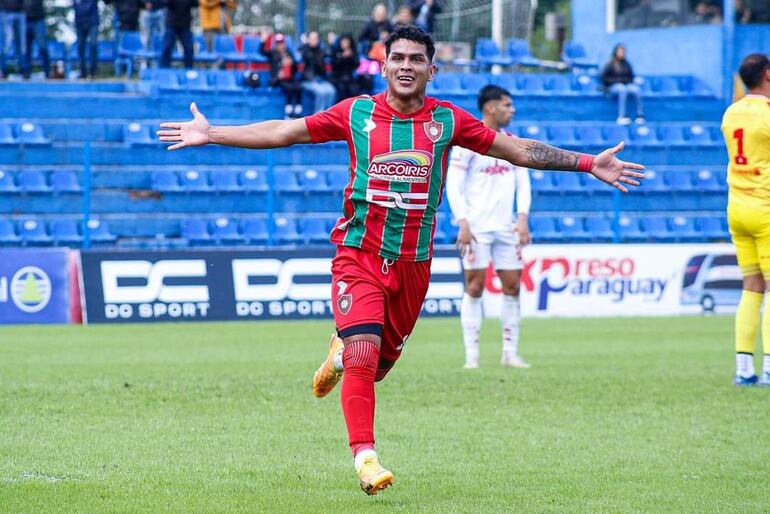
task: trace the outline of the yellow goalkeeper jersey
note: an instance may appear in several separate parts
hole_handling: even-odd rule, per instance
[[[731,196],[739,196],[743,200],[755,199],[757,203],[765,204],[770,198],[770,98],[761,95],[749,94],[731,105],[724,114],[721,128],[726,144],[729,157],[728,174],[727,179]]]

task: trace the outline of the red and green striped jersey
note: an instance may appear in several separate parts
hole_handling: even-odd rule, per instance
[[[306,118],[307,127],[313,143],[342,140],[347,141],[350,153],[350,179],[344,191],[343,215],[333,229],[331,239],[334,244],[353,247],[376,253],[384,258],[411,261],[425,261],[432,257],[436,213],[441,201],[450,147],[456,144],[483,155],[489,149],[496,133],[465,111],[448,102],[426,97],[422,108],[413,114],[403,114],[390,107],[384,93],[374,96],[361,96],[345,100],[329,109]]]

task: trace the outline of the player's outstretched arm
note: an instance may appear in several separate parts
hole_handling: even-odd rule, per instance
[[[157,133],[161,142],[173,143],[167,150],[175,150],[187,147],[214,144],[247,148],[260,149],[283,147],[297,144],[310,143],[311,139],[304,119],[286,120],[274,120],[239,126],[211,126],[205,116],[198,109],[194,102],[189,106],[194,118],[190,121],[184,122],[167,122],[161,123],[161,129]]]
[[[625,185],[639,186],[638,179],[644,178],[644,174],[635,170],[644,170],[644,165],[622,161],[615,156],[625,147],[623,141],[614,147],[604,151],[594,157],[553,147],[534,140],[509,137],[498,132],[486,155],[507,160],[515,165],[544,170],[587,171],[600,180],[615,187],[624,193],[628,191]]]

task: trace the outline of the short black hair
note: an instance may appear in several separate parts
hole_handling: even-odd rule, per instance
[[[393,31],[385,41],[386,51],[386,56],[390,55],[391,46],[393,42],[400,39],[404,39],[416,42],[425,45],[427,53],[428,60],[432,62],[435,52],[435,44],[431,36],[419,27],[412,25],[397,25]]]
[[[754,89],[760,85],[764,71],[770,66],[770,60],[766,54],[759,53],[755,53],[749,55],[742,60],[739,70],[739,74],[743,82],[748,89]]]
[[[512,99],[512,95],[505,89],[499,86],[490,84],[483,87],[480,91],[477,100],[477,104],[480,111],[483,111],[484,105],[488,102],[502,99],[506,96]]]

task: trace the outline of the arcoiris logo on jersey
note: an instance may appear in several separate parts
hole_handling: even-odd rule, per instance
[[[378,155],[373,158],[367,172],[370,178],[389,181],[400,182],[426,183],[433,164],[433,155],[425,151],[411,149],[413,150],[401,150]]]

